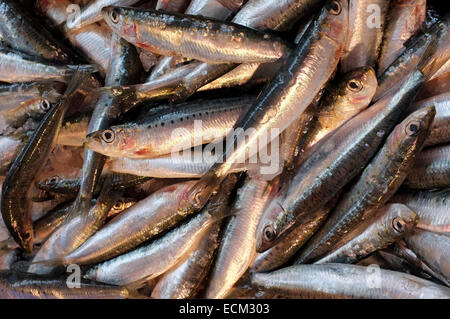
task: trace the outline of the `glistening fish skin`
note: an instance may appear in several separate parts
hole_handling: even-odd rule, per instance
[[[345,242],[349,237],[345,236],[344,244],[322,258],[315,262],[315,264],[332,263],[354,263],[364,258],[374,251],[384,248],[408,234],[415,226],[418,220],[418,215],[406,206],[401,204],[391,204],[383,207],[375,214],[375,218],[371,219],[369,223],[363,223],[347,236],[353,237],[352,233],[360,233],[346,243]]]
[[[74,18],[67,21],[66,25],[67,29],[78,29],[86,26],[96,22],[102,20],[102,13],[101,15],[102,8],[112,5],[124,6],[136,4],[140,0],[93,0],[80,11]]]
[[[65,47],[61,44],[44,28],[38,22],[34,20],[21,9],[19,4],[14,0],[2,0],[0,3],[0,36],[5,41],[14,49],[29,55],[41,58],[49,61],[65,63],[70,62],[70,58]]]
[[[425,145],[427,146],[431,146],[445,143],[450,142],[450,93],[447,92],[439,95],[415,102],[411,107],[409,111],[413,111],[428,105],[434,105],[436,109],[436,114],[435,119],[432,126],[432,129],[428,138]]]
[[[61,262],[64,263],[90,264],[112,258],[130,250],[134,248],[145,241],[150,239],[179,222],[183,218],[177,212],[177,205],[194,182],[190,182],[180,183],[163,188],[146,198],[140,201],[124,212],[113,219],[99,231],[85,242],[82,246],[66,256]]]
[[[421,259],[434,271],[440,274],[447,279],[446,285],[450,285],[450,237],[442,234],[438,234],[422,230],[415,230],[414,232],[405,238],[405,240],[409,248],[415,252],[418,256]]]
[[[301,225],[297,226],[294,230],[273,247],[262,253],[257,255],[255,262],[251,268],[252,271],[257,272],[264,272],[276,269],[287,263],[295,254],[319,228],[325,221],[330,210],[330,207],[325,207],[310,215],[308,220],[304,221]]]
[[[393,202],[403,203],[415,211],[419,217],[419,221],[417,227],[426,230],[434,232],[447,234],[450,235],[450,214],[448,208],[450,204],[450,190],[448,189],[431,191],[423,191],[407,190],[403,189],[398,192],[392,197],[390,201]]]
[[[383,33],[389,2],[388,0],[349,0],[349,36],[346,44],[344,57],[341,62],[341,71],[347,72],[354,68],[366,66],[375,67],[379,52],[379,49],[382,41]]]
[[[417,189],[450,188],[450,144],[446,144],[444,145],[431,147],[426,149],[419,155],[415,164],[405,181],[405,185],[409,188]]]
[[[237,180],[237,176],[232,176],[223,182],[226,183],[223,192],[212,199],[202,212],[182,225],[172,230],[160,238],[147,245],[107,261],[94,267],[87,272],[86,277],[97,281],[111,284],[124,285],[137,282],[144,279],[151,279],[165,272],[175,265],[182,262],[197,248],[202,237],[209,232],[211,224],[216,222],[226,216],[228,206],[226,204],[229,195]]]
[[[67,82],[73,74],[77,68],[76,66],[60,66],[52,64],[49,62],[38,62],[33,60],[32,57],[27,56],[17,51],[13,51],[3,47],[0,51],[0,80],[4,82],[14,83],[15,82],[25,82],[49,80],[64,82]],[[83,66],[89,71],[90,66]]]
[[[114,126],[102,131],[98,131],[87,135],[85,145],[89,149],[99,153],[114,157],[143,158],[151,158],[179,151],[220,139],[232,128],[242,112],[249,108],[254,101],[254,97],[229,98],[181,105],[174,108],[137,121]]]
[[[36,275],[10,271],[0,271],[0,298],[5,299],[14,299],[18,298],[33,299],[124,299],[137,297],[137,295],[124,287],[111,286],[84,280],[81,281],[80,288],[72,288],[68,287],[67,278],[49,278]]]
[[[413,100],[424,77],[422,72],[418,71],[411,75],[403,87],[392,96],[388,97],[355,116],[338,129],[325,141],[316,147],[300,167],[296,174],[285,198],[280,202],[279,209],[266,212],[261,220],[258,234],[258,251],[262,252],[275,244],[291,230],[301,219],[303,215],[311,213],[319,209],[328,201],[354,177],[361,172],[389,133],[400,119],[401,115]]]
[[[390,2],[390,10],[387,19],[386,27],[384,32],[380,55],[378,62],[378,75],[382,74],[387,67],[392,64],[395,60],[405,49],[404,43],[419,31],[425,21],[426,11],[426,0],[395,0]]]
[[[264,136],[270,135],[267,139],[266,143],[275,138],[295,120],[308,106],[314,99],[335,71],[344,46],[347,33],[348,15],[348,6],[347,1],[330,1],[314,22],[310,26],[304,37],[305,41],[299,44],[286,62],[277,76],[263,91],[249,110],[235,123],[235,128],[241,128],[244,132],[251,127],[253,129],[247,134],[245,142],[239,142],[242,136],[235,135],[228,137],[229,141],[223,155],[224,161],[218,161],[210,170],[192,189],[187,200],[180,209],[187,210],[195,210],[201,208],[222,179],[226,176],[233,164],[239,159],[244,157],[248,149]],[[322,61],[319,66],[318,61]],[[274,133],[272,129],[276,129]]]
[[[10,232],[22,248],[28,251],[32,251],[33,241],[33,231],[28,200],[27,198],[32,186],[34,180],[40,170],[46,163],[48,156],[54,145],[63,117],[70,105],[73,96],[76,90],[85,78],[86,74],[77,72],[72,80],[63,97],[59,103],[53,106],[51,110],[46,114],[40,125],[16,158],[8,172],[2,188],[1,205],[2,216]]]
[[[296,263],[303,263],[307,261],[315,260],[323,255],[339,242],[342,236],[350,231],[363,221],[371,216],[397,191],[409,172],[419,154],[428,135],[436,111],[432,106],[420,110],[410,115],[406,119],[396,126],[382,147],[364,170],[362,174],[348,192],[344,194],[339,203],[321,230],[316,233],[297,258]]]
[[[198,16],[171,14],[158,11],[119,7],[109,7],[102,10],[104,18],[113,31],[137,46],[155,53],[169,56],[178,55],[214,64],[229,63],[245,63],[258,62],[262,63],[273,62],[287,56],[290,52],[289,45],[282,40],[271,35],[236,24]]]
[[[255,237],[256,227],[260,216],[272,193],[276,186],[271,185],[266,181],[255,179],[248,179],[238,192],[238,197],[233,208],[234,216],[231,217],[223,231],[224,235],[220,246],[218,250],[216,259],[210,275],[210,279],[204,296],[209,299],[213,298],[216,299],[224,298],[230,293],[233,286],[252,264],[255,256]]]
[[[420,278],[404,273],[377,268],[343,264],[330,264],[319,265],[298,265],[285,268],[269,273],[255,273],[252,277],[252,284],[263,290],[293,297],[318,298],[359,298],[382,299],[450,299],[450,289]]]
[[[331,83],[327,88],[320,103],[319,110],[316,118],[306,136],[306,147],[310,147],[341,126],[348,120],[366,108],[370,103],[375,93],[377,86],[377,82],[374,70],[370,67],[361,67],[346,73]]]

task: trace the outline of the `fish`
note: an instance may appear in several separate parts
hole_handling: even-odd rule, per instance
[[[60,225],[43,244],[34,257],[32,263],[28,269],[28,272],[38,274],[48,274],[54,272],[54,267],[39,262],[51,259],[61,258],[72,252],[80,246],[93,235],[103,226],[112,207],[122,194],[121,190],[112,189],[112,178],[108,177],[104,184],[97,200],[90,210],[86,211],[80,212],[75,216],[73,216],[73,204],[65,218]]]
[[[119,37],[113,37],[111,64],[105,80],[106,85],[134,84],[138,79],[141,71],[137,52],[135,48]],[[80,215],[88,214],[90,207],[90,203],[92,196],[105,162],[106,158],[100,154],[93,152],[89,149],[85,149],[80,188],[73,205],[71,215],[75,218]],[[118,100],[113,96],[106,94],[101,95],[95,107],[89,122],[87,132],[88,133],[107,127],[123,113]],[[68,221],[73,217],[69,217]]]
[[[382,269],[378,267],[367,267],[354,265],[329,263],[318,265],[296,265],[268,273],[255,273],[252,277],[252,284],[266,291],[275,292],[279,294],[295,297],[318,298],[359,298],[382,299],[448,299],[450,295],[450,289],[421,278],[400,272]]]
[[[183,0],[177,0],[173,1],[165,0],[158,0],[158,1],[155,8],[157,10],[162,10],[170,12],[183,12],[187,5],[188,5],[189,1]]]
[[[368,107],[376,91],[377,86],[377,82],[373,68],[369,67],[361,67],[348,72],[332,83],[327,88],[320,103],[319,110],[315,120],[308,131],[305,137],[305,149],[310,148],[319,141],[323,139],[347,121]]]
[[[0,271],[0,298],[5,299],[14,299],[18,298],[31,299],[116,299],[145,298],[125,287],[120,287],[102,284],[82,279],[80,283],[80,287],[75,289],[69,287],[67,278],[54,278],[6,270],[8,271]]]
[[[255,97],[241,97],[213,100],[207,103],[201,102],[181,105],[137,121],[110,127],[104,130],[90,133],[86,136],[85,147],[93,151],[112,157],[143,158],[152,158],[173,153],[213,141],[220,141],[233,126],[243,111],[251,106]]]
[[[194,252],[180,265],[174,267],[165,273],[152,290],[151,297],[158,299],[181,299],[194,298],[199,294],[212,265],[217,249],[220,243],[219,235],[222,223],[220,221],[215,223],[211,224],[210,228],[203,237]]]
[[[102,13],[101,15],[102,8],[112,5],[126,6],[135,4],[140,0],[93,0],[87,5],[82,8],[78,13],[79,14],[74,15],[72,19],[68,19],[65,25],[67,29],[78,29],[102,20]]]
[[[347,72],[354,68],[369,66],[375,68],[379,54],[388,12],[389,1],[383,0],[349,0],[349,35],[345,47],[345,52],[341,61],[341,72]]]
[[[339,243],[341,237],[370,217],[397,191],[409,173],[421,151],[430,129],[435,113],[434,105],[420,110],[410,115],[394,128],[381,148],[365,169],[352,187],[343,195],[338,204],[321,230],[319,230],[302,250],[296,259],[296,263],[303,263],[318,259],[330,250],[334,245]]]
[[[349,234],[340,240],[341,246],[338,244],[339,247],[318,260],[313,264],[336,263],[344,263],[349,264],[354,263],[362,259],[377,250],[382,249],[397,241],[410,233],[414,228],[418,220],[418,215],[405,205],[399,204],[389,204],[379,209],[374,215],[374,218],[366,223],[362,223]]]
[[[10,269],[12,264],[19,260],[19,254],[18,250],[0,249],[0,271],[8,270]]]
[[[80,72],[76,72],[61,100],[50,109],[45,115],[41,123],[12,163],[2,187],[1,204],[1,210],[4,221],[10,232],[18,244],[26,251],[31,251],[33,246],[33,232],[29,204],[27,197],[30,191],[35,177],[45,164],[50,152],[55,144],[56,137],[64,115],[69,107],[73,96],[76,90],[85,79],[87,73]]]
[[[381,46],[380,55],[378,59],[378,67],[377,74],[382,74],[395,60],[405,49],[404,44],[419,31],[425,21],[426,15],[426,0],[395,0],[390,3],[390,9],[387,17],[387,21],[383,35],[383,42]]]
[[[18,1],[10,0],[2,0],[0,3],[0,37],[14,50],[22,52],[27,55],[40,58],[49,61],[64,63],[71,63],[73,59],[73,54],[68,48],[57,40],[44,26],[34,19],[21,8]]]
[[[415,189],[450,188],[450,159],[449,155],[450,149],[450,144],[444,144],[425,149],[418,157],[416,162],[410,173],[406,179],[404,185],[409,188]]]
[[[212,167],[189,192],[187,199],[180,210],[197,210],[202,207],[235,162],[240,158],[244,158],[249,146],[258,142],[262,135],[266,136],[266,144],[275,138],[297,118],[313,100],[333,74],[343,50],[347,32],[348,14],[348,6],[347,1],[332,1],[327,4],[318,17],[309,27],[304,42],[298,45],[277,76],[258,97],[251,108],[236,123],[234,128],[241,128],[240,133],[227,136],[228,144],[223,153],[223,159],[215,163]],[[248,128],[253,128],[243,142],[242,136]],[[327,61],[316,68],[315,61]],[[271,129],[271,135],[267,136]]]
[[[90,113],[81,113],[83,114],[74,115],[68,118],[65,118],[62,124],[62,126],[57,137],[57,141],[55,142],[59,145],[62,145],[80,147],[83,145],[86,136],[89,123],[91,115]]]
[[[415,211],[419,217],[419,221],[417,225],[417,228],[433,232],[445,234],[450,234],[450,215],[448,212],[448,205],[450,193],[448,189],[430,191],[412,190],[400,189],[389,201],[394,202],[403,203]]]
[[[180,55],[212,64],[233,63],[249,63],[254,62],[267,63],[286,58],[290,53],[290,47],[288,43],[268,33],[265,33],[236,24],[199,16],[187,15],[126,7],[107,7],[102,10],[104,19],[114,32],[135,45],[151,52],[167,56]]]
[[[127,210],[113,219],[77,249],[68,254],[58,262],[62,264],[94,264],[117,256],[131,250],[144,242],[149,240],[163,231],[174,226],[184,218],[177,213],[176,208],[180,199],[184,196],[185,192],[192,186],[193,182],[189,181],[165,187],[152,194],[146,198],[138,202]]]
[[[401,119],[402,114],[414,99],[420,86],[425,80],[428,73],[424,74],[420,69],[428,62],[426,54],[417,70],[410,74],[407,80],[394,95],[386,97],[349,120],[322,143],[313,149],[297,171],[290,188],[283,201],[279,202],[278,209],[267,211],[261,221],[258,234],[258,252],[262,252],[276,244],[282,237],[286,235],[301,218],[301,216],[318,209],[328,201],[352,179],[361,172],[398,121]],[[435,42],[431,41],[429,50],[435,50]]]
[[[444,93],[439,95],[418,101],[413,104],[408,111],[411,112],[425,106],[430,105],[434,105],[436,109],[436,114],[435,118],[430,135],[427,140],[425,146],[432,146],[436,145],[443,144],[450,142],[450,93]]]
[[[279,268],[286,264],[307,241],[324,223],[331,209],[330,207],[325,207],[312,214],[308,219],[298,226],[280,242],[271,248],[262,253],[258,254],[251,268],[252,272],[268,272]]]
[[[87,72],[96,70],[91,65],[75,66],[68,65],[62,66],[57,65],[46,62],[41,62],[33,60],[33,58],[7,48],[0,48],[0,81],[11,83],[17,82],[50,81],[54,81],[67,82],[73,76],[77,69],[81,68],[86,70]]]
[[[440,66],[432,70],[428,77],[427,81],[431,79],[435,73],[449,57],[446,48],[449,42],[449,17],[442,18],[432,25],[422,34],[417,37],[412,39],[406,47],[405,51],[390,65],[386,69],[382,74],[378,74],[378,86],[377,91],[373,99],[374,102],[379,100],[383,97],[392,93],[399,89],[400,85],[404,82],[408,75],[416,66],[428,49],[430,41],[436,41],[436,50],[425,54],[430,55],[429,63]]]
[[[210,274],[210,279],[207,286],[205,294],[205,298],[210,299],[223,299],[230,293],[233,286],[251,265],[255,257],[255,236],[256,228],[259,218],[273,191],[274,185],[270,185],[267,181],[248,178],[238,193],[238,197],[232,209],[233,215],[223,230],[223,237],[217,252],[217,256]]]
[[[406,242],[408,247],[417,254],[420,259],[422,260],[435,272],[446,278],[446,285],[450,285],[450,259],[449,252],[450,238],[443,234],[438,234],[424,230],[415,229],[412,233],[405,237]]]
[[[86,278],[105,283],[120,285],[125,285],[155,278],[186,259],[199,244],[200,240],[208,231],[211,225],[227,215],[227,205],[223,205],[223,201],[227,199],[231,190],[237,180],[237,176],[232,176],[224,181],[225,185],[224,191],[214,199],[206,206],[204,211],[195,216],[190,220],[147,245],[143,246],[132,251],[99,264],[88,270],[85,276]]]

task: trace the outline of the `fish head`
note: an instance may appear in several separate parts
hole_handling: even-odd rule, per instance
[[[285,212],[280,202],[280,198],[278,197],[271,201],[263,213],[261,218],[257,227],[256,236],[256,250],[259,254],[274,246],[278,241],[280,229],[278,221],[285,213]]]
[[[137,35],[137,28],[135,22],[134,12],[128,8],[124,7],[111,6],[107,6],[102,9],[102,14],[104,19],[113,32],[119,35],[130,42],[135,42]]]
[[[349,5],[348,0],[329,0],[324,7],[321,12],[322,22],[321,30],[323,34],[333,41],[343,49],[348,35],[348,27],[349,23],[348,19],[349,11]]]
[[[38,188],[39,188],[46,191],[51,191],[61,182],[61,178],[57,175],[56,175],[44,180],[39,181],[37,184]]]
[[[392,149],[405,148],[409,150],[410,152],[418,148],[421,148],[429,134],[436,112],[435,106],[431,105],[422,108],[412,113],[396,126],[392,134],[387,142]]]
[[[378,85],[375,71],[369,66],[365,66],[351,71],[346,73],[343,77],[344,79],[342,83],[340,83],[342,91],[341,94],[348,97],[348,104],[353,110],[358,112],[361,111],[367,107],[375,94]]]
[[[87,135],[84,143],[84,147],[96,152],[109,156],[113,156],[120,157],[126,152],[135,149],[137,145],[136,139],[133,137],[132,133],[125,129],[120,127],[111,127],[111,128],[99,131],[93,132]]]
[[[414,229],[419,219],[418,214],[405,205],[396,203],[385,206],[388,211],[387,218],[383,222],[385,228],[391,233],[398,236],[403,236],[409,233],[413,229]]]

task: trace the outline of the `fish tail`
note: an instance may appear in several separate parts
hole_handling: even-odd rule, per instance
[[[68,65],[65,74],[66,80],[68,84],[66,91],[66,93],[73,82],[79,83],[81,83],[77,85],[79,86],[84,83],[83,82],[87,82],[87,78],[93,73],[99,72],[98,71],[98,67],[94,65]],[[81,79],[80,78],[82,78],[82,82]]]

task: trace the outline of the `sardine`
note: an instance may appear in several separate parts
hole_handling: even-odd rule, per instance
[[[262,289],[284,295],[296,297],[329,298],[354,298],[399,299],[450,299],[450,289],[417,277],[403,273],[379,268],[334,263],[320,265],[298,265],[289,267],[269,273],[255,273],[252,277],[252,283]]]
[[[423,146],[425,141],[428,136],[435,113],[434,105],[415,112],[395,127],[382,147],[364,170],[354,185],[343,196],[322,229],[317,232],[300,253],[295,263],[304,263],[308,261],[316,260],[330,250],[340,239],[344,235],[372,216],[398,189],[410,171]]]
[[[345,52],[341,62],[341,72],[347,72],[358,67],[370,66],[374,68],[378,57],[380,47],[382,40],[384,27],[389,4],[389,0],[349,0],[349,36],[345,48]]]
[[[419,31],[425,21],[426,13],[426,0],[395,0],[390,2],[390,9],[387,17],[387,21],[383,36],[383,41],[378,62],[378,67],[377,74],[380,75],[397,59],[405,49],[404,44]]]
[[[421,260],[422,260],[434,271],[440,274],[447,279],[446,285],[450,285],[450,238],[446,235],[430,232],[423,230],[414,230],[410,235],[405,237],[405,240],[409,248],[415,252]]]
[[[28,195],[34,180],[38,173],[46,163],[46,161],[55,143],[64,115],[71,104],[71,100],[76,90],[86,77],[86,73],[82,73],[77,71],[74,76],[60,102],[54,105],[45,115],[40,125],[30,138],[27,143],[15,159],[10,168],[2,187],[1,206],[2,217],[10,232],[22,248],[28,251],[32,251],[33,241],[33,232],[31,218],[29,208]]]
[[[432,191],[416,191],[403,189],[395,194],[390,201],[393,202],[403,203],[415,211],[419,217],[419,221],[417,227],[426,230],[434,232],[447,234],[450,235],[450,215],[448,207],[450,203],[450,192],[448,189]]]
[[[249,108],[254,101],[254,97],[243,98],[216,99],[211,102],[185,104],[144,119],[111,127],[102,131],[93,132],[87,135],[84,145],[91,150],[108,156],[117,157],[140,158],[151,158],[172,153],[214,141],[219,141],[232,128],[242,112]]]
[[[180,209],[187,210],[198,209],[202,207],[220,182],[226,175],[232,166],[238,159],[243,158],[251,145],[256,145],[264,134],[266,138],[266,144],[275,138],[297,118],[314,99],[334,72],[342,52],[347,32],[348,14],[348,8],[347,1],[330,1],[321,12],[317,19],[312,23],[304,37],[305,41],[298,45],[277,76],[258,97],[252,107],[235,123],[235,128],[240,128],[242,132],[227,137],[228,143],[223,155],[223,160],[218,161],[190,191],[186,201]],[[325,61],[319,65],[316,64],[318,60]],[[245,133],[248,128],[252,128],[251,132]],[[248,134],[243,141],[243,135]],[[266,145],[259,145],[260,149]],[[274,133],[272,129],[276,129]]]
[[[332,263],[354,263],[367,256],[377,250],[385,248],[392,243],[409,234],[415,226],[418,220],[418,215],[406,206],[401,204],[391,204],[383,207],[374,214],[374,218],[370,219],[367,223],[363,223],[356,228],[349,234],[339,241],[344,244],[339,247],[315,262],[315,264]]]
[[[444,145],[431,147],[426,149],[419,155],[415,164],[411,169],[411,172],[405,180],[405,184],[408,188],[421,189],[444,188],[450,187],[450,144],[446,144]]]
[[[199,16],[185,15],[133,8],[119,7],[107,7],[102,10],[104,18],[113,31],[134,45],[158,54],[170,56],[179,55],[213,64],[230,63],[246,63],[257,62],[262,63],[273,62],[287,57],[290,53],[290,47],[286,42],[267,33],[260,32],[234,23],[229,23]]]

